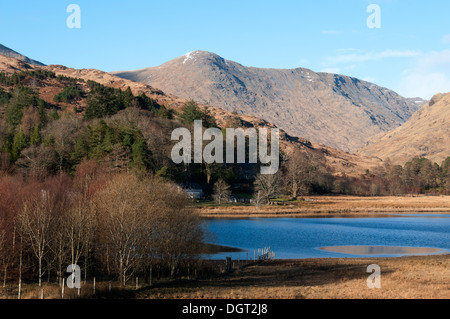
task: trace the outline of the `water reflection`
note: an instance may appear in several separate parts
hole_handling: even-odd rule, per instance
[[[214,244],[239,248],[245,251],[237,252],[226,252],[217,254],[213,253],[206,258],[223,259],[227,256],[233,256],[233,259],[252,258],[258,248],[270,246],[277,259],[326,258],[360,257],[365,255],[373,257],[398,257],[408,255],[419,255],[443,253],[450,253],[450,220],[449,215],[442,215],[443,218],[433,218],[438,216],[431,216],[372,218],[335,218],[331,219],[317,218],[293,219],[288,218],[272,219],[255,219],[239,220],[235,219],[221,220],[207,220],[208,228],[215,236]]]
[[[442,249],[421,247],[404,247],[382,246],[333,246],[329,247],[322,247],[319,249],[326,251],[346,254],[355,255],[406,255],[412,254],[416,255],[425,254],[441,253],[444,251]]]

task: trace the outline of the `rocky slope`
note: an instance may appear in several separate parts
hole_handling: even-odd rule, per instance
[[[57,75],[61,75],[95,81],[104,85],[125,90],[129,85],[135,95],[143,93],[170,108],[176,109],[182,106],[185,100],[164,92],[149,85],[124,79],[96,69],[74,69],[59,65],[40,66],[32,65],[17,59],[0,55],[0,72],[12,73],[25,70],[41,69],[54,72]],[[356,175],[364,173],[367,168],[371,168],[379,164],[381,160],[347,153],[325,145],[309,141],[306,139],[289,135],[281,129],[281,147],[284,152],[289,153],[296,148],[305,151],[321,152],[325,157],[329,166],[333,168],[337,173],[344,173],[350,175]],[[39,96],[52,104],[53,97],[63,89],[56,80],[54,83],[50,82],[39,88]],[[274,127],[274,124],[253,116],[244,114],[239,116],[244,127]],[[228,119],[232,116],[232,112],[216,107],[208,107],[212,114],[217,120],[219,126],[224,126]],[[76,106],[82,110],[87,105],[84,98],[76,102]],[[66,112],[73,112],[73,104],[64,108]],[[82,116],[82,112],[77,115]]]
[[[202,51],[195,51],[161,65],[136,71],[114,72],[117,76],[139,82],[146,83],[185,99],[191,98],[200,103],[220,107],[229,111],[235,110],[242,114],[247,114],[261,118],[275,124],[290,134],[328,145],[346,151],[354,151],[363,146],[372,137],[395,128],[407,121],[413,113],[426,102],[419,99],[405,99],[394,92],[371,83],[342,75],[314,72],[305,68],[291,69],[263,69],[243,66],[238,63],[226,60],[215,54]]]
[[[409,121],[402,126],[390,132],[378,136],[369,142],[367,146],[360,150],[358,154],[365,156],[377,157],[384,160],[390,158],[393,163],[402,164],[414,157],[425,157],[440,164],[450,155],[450,93],[446,94],[437,94],[423,107],[412,116]]]
[[[1,55],[18,59],[19,60],[23,61],[29,64],[41,66],[44,66],[44,64],[40,62],[29,58],[7,47],[0,44],[0,55]]]

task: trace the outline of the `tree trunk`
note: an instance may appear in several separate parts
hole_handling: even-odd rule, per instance
[[[4,274],[3,287],[6,287],[7,271],[7,267],[5,264],[4,270]]]
[[[40,256],[39,261],[39,271],[38,269],[39,277],[39,287],[43,286],[42,285],[42,259]]]

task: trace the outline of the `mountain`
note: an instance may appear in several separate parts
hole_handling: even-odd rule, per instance
[[[69,77],[84,80],[78,84],[84,92],[88,92],[87,80],[94,81],[103,85],[126,91],[129,86],[135,95],[145,94],[155,100],[160,104],[172,109],[178,109],[187,101],[170,94],[166,94],[162,91],[147,84],[124,79],[96,69],[74,69],[59,65],[40,66],[32,65],[17,59],[4,56],[0,56],[0,73],[12,74],[23,71],[36,71],[41,70],[54,72],[56,76]],[[328,164],[336,172],[356,176],[364,173],[367,168],[372,168],[379,164],[380,160],[348,153],[317,143],[311,142],[303,138],[292,136],[280,129],[280,146],[284,152],[289,153],[295,149],[306,151],[322,153]],[[60,80],[48,78],[40,81],[37,90],[40,98],[51,104],[55,103],[53,99],[55,95],[61,92],[66,84]],[[74,111],[75,106],[78,111],[78,116],[82,118],[87,102],[85,96],[70,103],[60,103],[56,106],[69,113]],[[239,116],[243,127],[275,127],[275,125],[260,118],[244,114]],[[227,122],[234,114],[221,108],[215,107],[207,108],[216,119],[219,126],[224,127]],[[0,106],[0,119],[4,111],[4,107]],[[10,88],[0,85],[0,89],[9,90]]]
[[[388,158],[394,163],[398,164],[402,164],[410,160],[415,157],[425,157],[440,164],[444,160],[450,155],[450,93],[445,94],[437,94],[424,106],[418,111],[402,126],[390,132],[378,136],[368,143],[369,144],[357,153],[364,156],[378,157],[384,160]]]
[[[7,47],[0,44],[0,55],[3,55],[9,57],[15,58],[19,60],[23,61],[29,64],[40,66],[44,66],[44,64],[40,62],[29,58]]]
[[[193,99],[200,103],[220,107],[229,111],[235,110],[239,113],[252,115],[273,123],[291,135],[298,136],[346,151],[354,151],[365,145],[368,140],[380,133],[392,130],[407,121],[413,113],[426,102],[416,99],[405,99],[394,92],[371,83],[347,76],[324,73],[316,73],[305,68],[289,69],[266,69],[244,66],[238,63],[224,59],[216,54],[202,51],[194,51],[159,66],[135,71],[112,72],[117,76],[135,81],[149,84],[185,99]]]

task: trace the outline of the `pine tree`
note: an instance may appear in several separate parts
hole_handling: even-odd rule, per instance
[[[182,112],[181,117],[186,124],[191,124],[197,120],[203,120],[203,126],[208,128],[217,126],[215,118],[210,114],[209,110],[205,107],[201,110],[197,103],[192,100],[185,102],[182,108]]]
[[[44,127],[48,122],[48,120],[47,113],[46,113],[44,105],[40,105],[38,108],[38,110],[39,120],[42,127]]]
[[[26,137],[21,127],[14,137],[13,143],[12,145],[11,162],[15,162],[20,156],[21,151],[27,146],[27,142]]]
[[[72,161],[76,164],[81,163],[82,159],[87,157],[89,152],[89,148],[87,144],[84,139],[80,137],[76,141],[74,146],[74,150],[70,157]]]
[[[112,151],[114,143],[113,136],[113,132],[112,134],[111,129],[108,129],[106,132],[101,145],[100,147],[104,152],[108,152]]]
[[[12,126],[15,127],[21,123],[22,115],[23,117],[23,112],[21,106],[17,103],[12,102],[7,108],[6,111],[6,122]]]
[[[157,112],[157,116],[161,118],[173,119],[173,115],[171,111],[172,110],[168,110],[164,105],[162,105]]]
[[[130,87],[128,86],[127,88],[122,94],[123,103],[125,108],[131,107],[134,99],[135,98]]]
[[[40,144],[41,140],[40,126],[39,124],[35,124],[33,127],[32,132],[30,136],[30,145]]]
[[[148,168],[149,166],[150,151],[148,150],[147,143],[142,139],[138,139],[133,143],[132,148],[132,166],[140,168]]]

